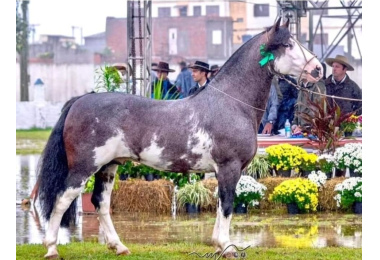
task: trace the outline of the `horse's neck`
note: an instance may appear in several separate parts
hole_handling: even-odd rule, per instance
[[[210,84],[214,87],[227,94],[224,98],[232,97],[241,101],[243,106],[245,103],[256,108],[265,109],[266,104],[270,89],[271,81],[273,77],[269,72],[266,66],[260,67],[259,62],[261,58],[259,47],[261,43],[261,39],[257,39],[258,40],[246,44],[250,44],[238,50],[226,63],[221,71],[216,76]]]

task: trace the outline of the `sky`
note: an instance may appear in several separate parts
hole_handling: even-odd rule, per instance
[[[72,26],[79,27],[74,29],[75,37],[79,42],[81,27],[82,29],[83,37],[99,33],[105,31],[106,17],[126,17],[127,9],[127,0],[96,0],[98,1],[85,0],[30,0],[29,7],[29,21],[31,25],[35,25],[35,34],[34,38],[37,42],[40,34],[48,34],[72,36]]]

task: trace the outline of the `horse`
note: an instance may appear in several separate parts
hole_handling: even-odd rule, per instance
[[[130,254],[130,250],[122,243],[114,227],[109,213],[110,201],[117,166],[128,160],[134,160],[159,170],[185,173],[214,172],[218,181],[218,190],[219,196],[215,224],[212,236],[212,242],[218,252],[222,252],[224,257],[233,257],[235,250],[229,239],[229,232],[236,186],[243,170],[253,158],[257,150],[257,131],[268,99],[271,82],[274,75],[292,75],[311,82],[317,82],[323,75],[322,66],[315,55],[302,46],[289,32],[289,20],[281,25],[279,17],[274,25],[252,38],[243,45],[230,57],[207,87],[201,88],[192,96],[177,100],[155,100],[139,96],[122,93],[90,93],[71,99],[66,103],[41,156],[38,179],[39,183],[38,195],[43,215],[49,222],[43,243],[47,250],[45,258],[59,257],[56,245],[59,226],[66,226],[75,221],[76,211],[76,200],[90,176],[95,175],[95,186],[91,200],[95,207],[103,230],[108,248],[116,251],[117,255]]]

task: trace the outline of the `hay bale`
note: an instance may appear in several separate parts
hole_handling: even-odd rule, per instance
[[[171,213],[171,205],[174,188],[173,183],[167,180],[162,179],[153,181],[148,181],[137,179],[130,179],[125,181],[119,181],[119,190],[113,190],[111,200],[111,207],[114,212],[119,212],[123,211],[130,212],[146,212],[167,213]]]
[[[214,193],[217,186],[218,186],[218,182],[216,178],[208,178],[210,179],[202,180],[203,185],[208,189],[211,191],[212,195],[210,204],[206,206],[202,206],[201,209],[202,212],[216,212],[217,202],[217,198],[213,196]]]
[[[327,180],[324,187],[320,190],[318,195],[319,205],[319,210],[324,211],[324,210],[328,210],[335,211],[339,209],[336,204],[336,200],[333,198],[336,194],[337,193],[333,190],[335,189],[335,185],[344,181],[346,177],[337,177],[339,178],[334,178]]]
[[[274,190],[274,188],[284,181],[289,179],[290,178],[282,177],[268,177],[266,178],[258,179],[257,181],[267,187],[267,191],[265,193],[265,199],[261,200],[259,204],[260,210],[265,210],[282,209],[286,206],[282,204],[269,201],[269,196]]]

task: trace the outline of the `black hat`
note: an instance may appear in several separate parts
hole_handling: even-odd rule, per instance
[[[210,69],[213,73],[214,72],[220,69],[221,68],[217,65],[212,65]]]
[[[157,67],[152,68],[153,71],[157,71],[170,72],[174,72],[175,70],[169,68],[169,67],[168,63],[162,62],[160,61],[158,65],[157,66]]]
[[[208,71],[206,72],[210,72],[209,65],[208,63],[203,62],[199,61],[195,61],[195,63],[194,64],[189,66],[189,68],[198,69],[202,69]]]

